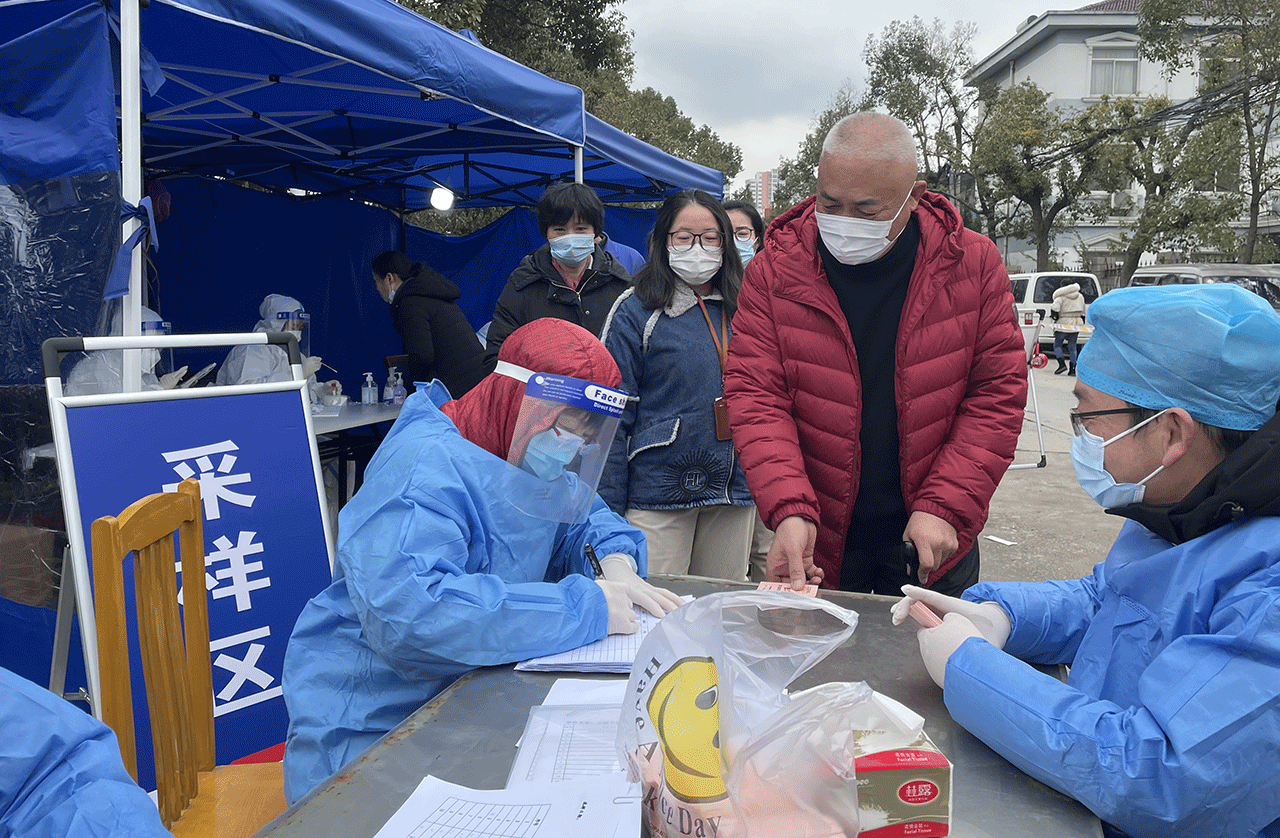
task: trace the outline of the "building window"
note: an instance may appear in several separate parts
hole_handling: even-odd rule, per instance
[[[1134,47],[1094,47],[1091,52],[1091,75],[1090,94],[1095,96],[1108,95],[1137,95],[1138,48]]]

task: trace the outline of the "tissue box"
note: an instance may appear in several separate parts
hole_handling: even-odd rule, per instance
[[[951,807],[951,764],[922,731],[917,740],[905,747],[867,753],[854,750],[859,810],[859,835],[871,838],[930,838],[949,835]]]

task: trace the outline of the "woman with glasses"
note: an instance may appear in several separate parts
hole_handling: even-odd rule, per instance
[[[598,491],[606,502],[646,534],[651,573],[695,574],[738,581],[745,579],[755,516],[753,503],[734,450],[723,403],[723,371],[742,274],[741,260],[734,245],[733,226],[719,202],[701,190],[686,190],[668,198],[657,212],[649,243],[648,262],[611,310],[601,337],[622,371],[620,388],[630,394]]]
[[[745,268],[752,257],[762,249],[764,238],[764,222],[755,206],[749,202],[740,200],[732,200],[722,203],[731,223],[735,247]]]

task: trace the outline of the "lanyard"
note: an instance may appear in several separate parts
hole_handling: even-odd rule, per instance
[[[726,315],[722,303],[721,316],[721,328],[723,339],[717,335],[708,312],[700,295],[694,294],[706,321],[716,347],[721,370],[723,376],[727,360],[727,344],[728,340]]]

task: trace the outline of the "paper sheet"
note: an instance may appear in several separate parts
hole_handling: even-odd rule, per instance
[[[545,705],[532,707],[508,781],[508,787],[543,782],[555,782],[602,775],[624,770],[617,759],[616,740],[621,705]]]
[[[649,632],[660,620],[637,606],[635,612],[639,628],[635,633],[629,635],[615,634],[566,652],[533,658],[515,665],[516,671],[555,672],[587,672],[629,674],[641,643]],[[685,596],[685,601],[691,601],[693,597]]]
[[[376,834],[375,838],[517,838],[584,838],[618,834],[620,817],[631,809],[625,772],[552,785],[538,784],[500,790],[473,790],[427,776],[401,807]]]
[[[620,706],[625,696],[627,679],[600,679],[558,678],[552,685],[542,705],[607,705]]]
[[[621,703],[604,705],[544,705],[532,708],[508,782],[508,788],[532,784],[569,782],[575,780],[603,779],[623,770],[618,761],[616,742]],[[643,789],[638,782],[626,784],[625,794],[613,798],[620,815],[612,838],[636,838],[640,831]],[[618,681],[624,687],[627,682]]]

